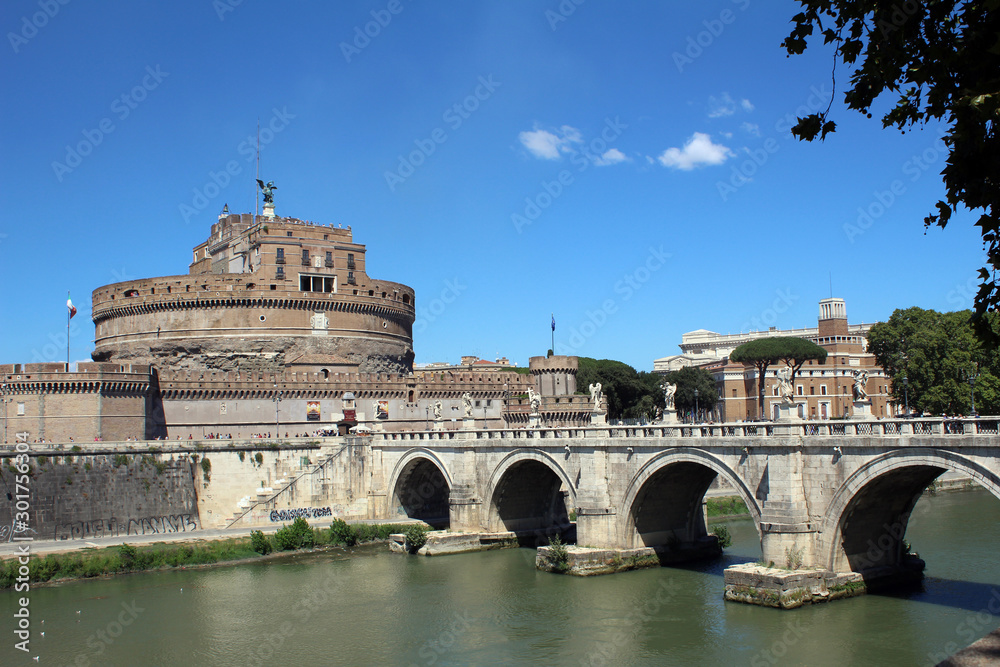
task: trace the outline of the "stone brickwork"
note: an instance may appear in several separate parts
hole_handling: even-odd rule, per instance
[[[94,360],[152,364],[161,369],[238,370],[245,372],[280,372],[286,363],[303,354],[337,355],[356,363],[361,371],[406,373],[413,367],[412,328],[415,316],[414,291],[406,285],[372,278],[365,273],[365,246],[353,242],[351,230],[310,223],[297,219],[233,214],[221,216],[209,239],[196,247],[189,275],[140,279],[99,287],[92,296],[95,337]]]
[[[28,441],[79,442],[153,437],[152,423],[147,418],[151,401],[150,366],[129,364],[80,362],[76,372],[68,373],[64,363],[10,364],[0,366],[0,401],[0,417],[3,421],[0,442],[14,442],[19,433]]]
[[[196,500],[195,471],[189,459],[151,454],[120,454],[86,455],[65,451],[64,453],[32,456],[30,479],[27,486],[30,491],[29,524],[37,539],[82,539],[112,535],[144,535],[173,532],[188,532],[201,527]],[[14,515],[13,502],[0,495],[0,540],[6,541],[10,538]],[[2,478],[13,491],[19,477],[12,468],[13,459],[2,458]]]

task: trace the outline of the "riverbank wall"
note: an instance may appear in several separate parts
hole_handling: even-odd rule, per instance
[[[363,451],[352,452],[341,438],[297,442],[219,441],[144,443],[93,443],[85,445],[28,445],[17,451],[0,451],[0,541],[10,541],[14,535],[28,535],[37,540],[85,540],[91,538],[190,532],[198,529],[279,525],[300,516],[310,519],[370,519],[369,505],[362,472],[365,467]]]

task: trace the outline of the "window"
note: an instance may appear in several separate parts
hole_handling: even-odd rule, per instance
[[[17,405],[17,416],[21,416],[25,415],[25,404],[22,402],[18,402]]]
[[[336,293],[336,276],[326,276],[303,274],[299,274],[300,285],[300,291],[307,292]]]
[[[332,251],[327,251],[325,254],[325,266],[331,269],[334,265],[332,254]]]
[[[821,395],[827,395],[827,386],[825,385],[821,385]]]
[[[286,234],[287,237],[291,237],[292,236],[292,232],[291,231],[287,231]]]
[[[810,386],[810,396],[815,395],[815,386]]]
[[[737,398],[737,390],[738,389],[734,388],[732,390],[732,396],[733,398]]]
[[[354,276],[354,272],[349,270],[348,274],[347,279],[348,284],[352,285],[356,285],[357,284]],[[355,295],[357,292],[357,290],[355,290]]]
[[[354,255],[352,253],[348,253],[347,258],[347,269],[353,270],[356,268],[355,265]]]
[[[285,264],[284,248],[278,247],[276,250],[276,260],[275,260],[277,264]]]
[[[309,254],[309,249],[302,249],[302,265],[307,267],[310,263]]]
[[[797,385],[797,395],[799,396],[803,396],[804,394],[803,386],[801,385]]]

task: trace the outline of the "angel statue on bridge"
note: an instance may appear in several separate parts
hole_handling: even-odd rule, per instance
[[[602,384],[599,382],[589,385],[589,391],[594,404],[593,410],[598,412],[601,408],[601,404],[603,397]]]
[[[675,409],[675,396],[677,389],[677,385],[667,382],[660,386],[664,392],[665,411],[669,411]]]
[[[853,396],[855,401],[863,401],[868,400],[868,394],[866,388],[868,377],[868,370],[858,370],[854,372]]]

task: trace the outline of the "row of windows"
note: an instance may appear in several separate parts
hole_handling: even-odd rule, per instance
[[[304,266],[309,266],[311,262],[310,250],[306,249],[302,249],[301,254],[301,264]],[[285,264],[285,255],[283,246],[276,248],[276,264]],[[325,256],[324,263],[327,268],[334,268],[334,261],[332,251],[326,251]],[[355,262],[353,253],[348,253],[347,258],[347,268],[351,270],[355,269]]]

